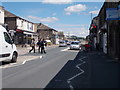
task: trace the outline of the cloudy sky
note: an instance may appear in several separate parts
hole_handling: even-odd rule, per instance
[[[89,31],[88,29],[91,22],[91,12],[93,17],[97,16],[99,11],[103,4],[103,2],[74,2],[71,0],[60,0],[60,2],[59,2],[56,0],[43,0],[40,2],[2,2],[2,7],[3,5],[5,9],[13,13],[18,16],[22,17],[35,23],[42,23],[46,25],[59,31],[63,31],[66,34],[74,35],[82,37],[86,37],[84,36],[88,35]]]

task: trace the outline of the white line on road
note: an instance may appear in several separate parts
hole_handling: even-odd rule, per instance
[[[67,48],[60,51],[66,51],[70,48],[69,47]]]
[[[22,64],[16,63],[11,63],[6,65],[0,66],[0,69],[5,68],[13,67],[22,65],[26,63],[28,61],[30,61],[30,59],[28,60],[26,60],[21,63]],[[39,57],[40,59],[44,57],[42,56]]]
[[[24,64],[28,61],[31,61],[29,60],[25,60],[25,62],[24,60],[22,64]],[[42,56],[40,56],[40,59],[44,57]]]
[[[44,57],[42,56],[40,56],[40,59]]]
[[[62,50],[60,51],[66,52],[64,51],[75,52],[79,52],[79,50],[70,50],[69,46],[68,48]]]
[[[85,72],[84,70],[79,67],[80,66],[85,63],[87,62],[83,61],[83,59],[87,58],[85,57],[78,59],[83,62],[81,63],[76,65],[76,68],[80,70],[80,73],[79,73],[72,77],[67,80],[67,82],[69,85],[70,89],[74,90],[74,88],[71,84],[71,80],[75,79],[77,77]]]
[[[22,65],[23,64],[25,64],[27,60],[23,61]]]

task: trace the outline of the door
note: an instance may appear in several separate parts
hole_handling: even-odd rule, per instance
[[[3,35],[4,39],[3,37],[3,45],[1,46],[3,46],[2,50],[4,55],[4,57],[9,57],[13,50],[12,43],[12,41],[8,33],[7,32],[3,32],[4,37]]]
[[[103,34],[103,51],[106,55],[107,53],[107,33]]]

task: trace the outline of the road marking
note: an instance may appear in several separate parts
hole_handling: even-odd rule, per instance
[[[22,65],[26,63],[26,62],[31,60],[32,59],[27,59],[29,60],[26,60],[21,63],[11,63],[6,65],[0,66],[0,69],[5,68],[13,67]],[[42,56],[40,56],[40,59],[44,57]]]
[[[68,48],[62,50],[60,51],[66,52],[64,51],[75,52],[79,52],[79,50],[70,50],[69,46]]]
[[[28,61],[26,59],[25,62],[24,60],[22,64],[24,64]]]
[[[28,61],[30,61],[30,59],[28,60],[23,61],[22,65],[23,64],[24,64]],[[40,59],[44,57],[42,56],[39,57]]]
[[[84,57],[79,59],[79,60],[83,62],[81,63],[76,65],[76,68],[80,70],[80,73],[77,74],[67,80],[67,84],[68,83],[71,90],[74,90],[74,88],[71,83],[71,79],[72,80],[84,73],[85,71],[78,66],[80,66],[85,63],[86,63],[86,62],[82,60],[88,57]]]
[[[40,56],[40,59],[44,57],[42,56]]]
[[[68,85],[69,83],[70,90],[74,90],[74,88],[71,83],[71,81],[67,80]]]
[[[66,51],[70,48],[69,47],[67,48],[60,51]]]

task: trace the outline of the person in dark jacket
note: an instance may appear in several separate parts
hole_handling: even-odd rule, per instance
[[[40,54],[41,46],[41,39],[39,39],[37,43],[38,47],[38,51]]]
[[[45,49],[46,43],[47,42],[43,39],[41,42],[41,54],[44,53],[46,53]]]

